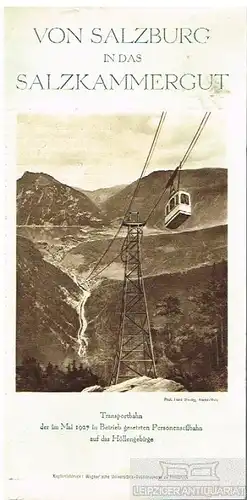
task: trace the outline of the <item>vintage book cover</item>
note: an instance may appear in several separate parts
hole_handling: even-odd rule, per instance
[[[5,433],[5,499],[42,500],[160,498],[245,498],[245,258],[246,10],[236,7],[106,6],[107,2],[92,6],[6,7],[4,14],[5,98],[4,180],[7,231],[4,262],[6,305],[4,332],[6,412]]]

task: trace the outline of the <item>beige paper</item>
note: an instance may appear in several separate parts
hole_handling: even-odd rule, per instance
[[[14,7],[5,9],[5,175],[8,230],[5,261],[8,321],[5,328],[6,375],[6,499],[44,500],[94,498],[204,498],[211,487],[218,498],[244,498],[245,340],[244,316],[245,182],[245,43],[246,31],[245,10],[240,8],[116,8],[104,7]]]

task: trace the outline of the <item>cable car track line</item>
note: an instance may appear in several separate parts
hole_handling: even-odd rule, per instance
[[[132,195],[132,197],[124,216],[123,221],[127,214],[130,210],[135,197],[140,185],[140,183],[145,172],[150,162],[156,145],[165,119],[167,114],[167,111],[166,113],[162,112],[158,126],[153,140],[146,160],[136,186]]]
[[[130,210],[133,202],[135,198],[141,182],[143,176],[150,162],[156,145],[165,119],[168,112],[162,112],[156,132],[149,151],[148,155],[141,173],[134,190],[129,204],[125,212],[121,223],[119,227],[114,236],[105,250],[102,254],[97,262],[86,278],[86,282],[90,278],[94,278],[100,274],[116,260],[121,254],[121,252],[116,255],[113,259],[100,270],[96,274],[95,272],[99,266],[110,249],[112,245],[118,236],[123,226],[124,221],[126,216]],[[180,171],[190,155],[198,140],[210,116],[211,112],[206,112],[197,130],[184,155],[182,159],[179,164],[169,178],[166,184],[165,188],[151,210],[148,216],[145,221],[145,225],[159,204],[162,198],[167,190],[172,184],[177,175],[180,175]]]
[[[122,255],[122,250],[121,248],[120,252],[117,253],[113,259],[100,270],[92,276],[92,280],[93,279],[103,272],[106,269],[114,262],[116,261],[116,259]],[[125,239],[126,241],[126,238]]]
[[[187,160],[191,152],[199,138],[211,114],[211,112],[206,112],[200,124],[198,129],[189,146],[184,156],[179,165],[179,168],[181,168]]]
[[[95,278],[94,273],[111,247],[113,243],[119,234],[122,227],[123,227],[123,223],[126,216],[130,210],[138,189],[139,189],[140,183],[143,176],[151,160],[161,130],[165,119],[168,112],[162,112],[156,132],[149,151],[148,155],[141,173],[134,190],[129,204],[125,212],[124,216],[120,225],[112,240],[110,242],[108,246],[103,253],[94,267],[90,272],[86,279],[86,282],[90,278]],[[96,274],[96,276],[99,275],[101,271]],[[105,269],[104,267],[102,271]],[[109,264],[108,263],[107,268]]]
[[[204,128],[211,113],[212,112],[206,112],[200,124],[198,129],[189,146],[183,158],[179,164],[178,169],[178,175],[177,190],[179,190],[180,184],[180,179],[181,169],[183,165],[184,165],[191,153],[191,152],[199,138]]]

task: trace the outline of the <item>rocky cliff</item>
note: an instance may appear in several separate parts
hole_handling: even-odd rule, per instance
[[[17,225],[24,225],[72,226],[76,225],[83,226],[100,227],[107,221],[90,198],[83,193],[73,188],[61,183],[48,174],[25,172],[23,176],[17,181]]]
[[[67,359],[75,358],[78,348],[77,343],[77,333],[79,326],[78,315],[76,309],[80,299],[80,291],[74,282],[64,273],[51,264],[44,261],[40,253],[30,240],[18,236],[17,243],[17,310],[16,341],[17,363],[26,356],[34,356],[40,361],[45,362],[50,361],[54,363],[62,364]]]

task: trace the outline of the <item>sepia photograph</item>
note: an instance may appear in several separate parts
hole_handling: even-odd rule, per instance
[[[4,312],[3,333],[6,463],[6,497],[10,500],[80,500],[86,496],[107,500],[145,498],[245,498],[245,436],[246,286],[245,282],[246,118],[246,10],[235,5],[218,6],[208,2],[201,8],[188,2],[113,2],[97,2],[79,2],[79,6],[50,4],[7,7],[4,14],[4,132],[3,143],[4,233],[3,272]]]
[[[227,379],[228,358],[227,341],[227,172],[225,120],[219,110],[203,112],[176,109],[152,114],[112,114],[106,115],[46,114],[24,113],[17,116],[17,235],[16,376],[16,392],[223,392],[228,390]]]

